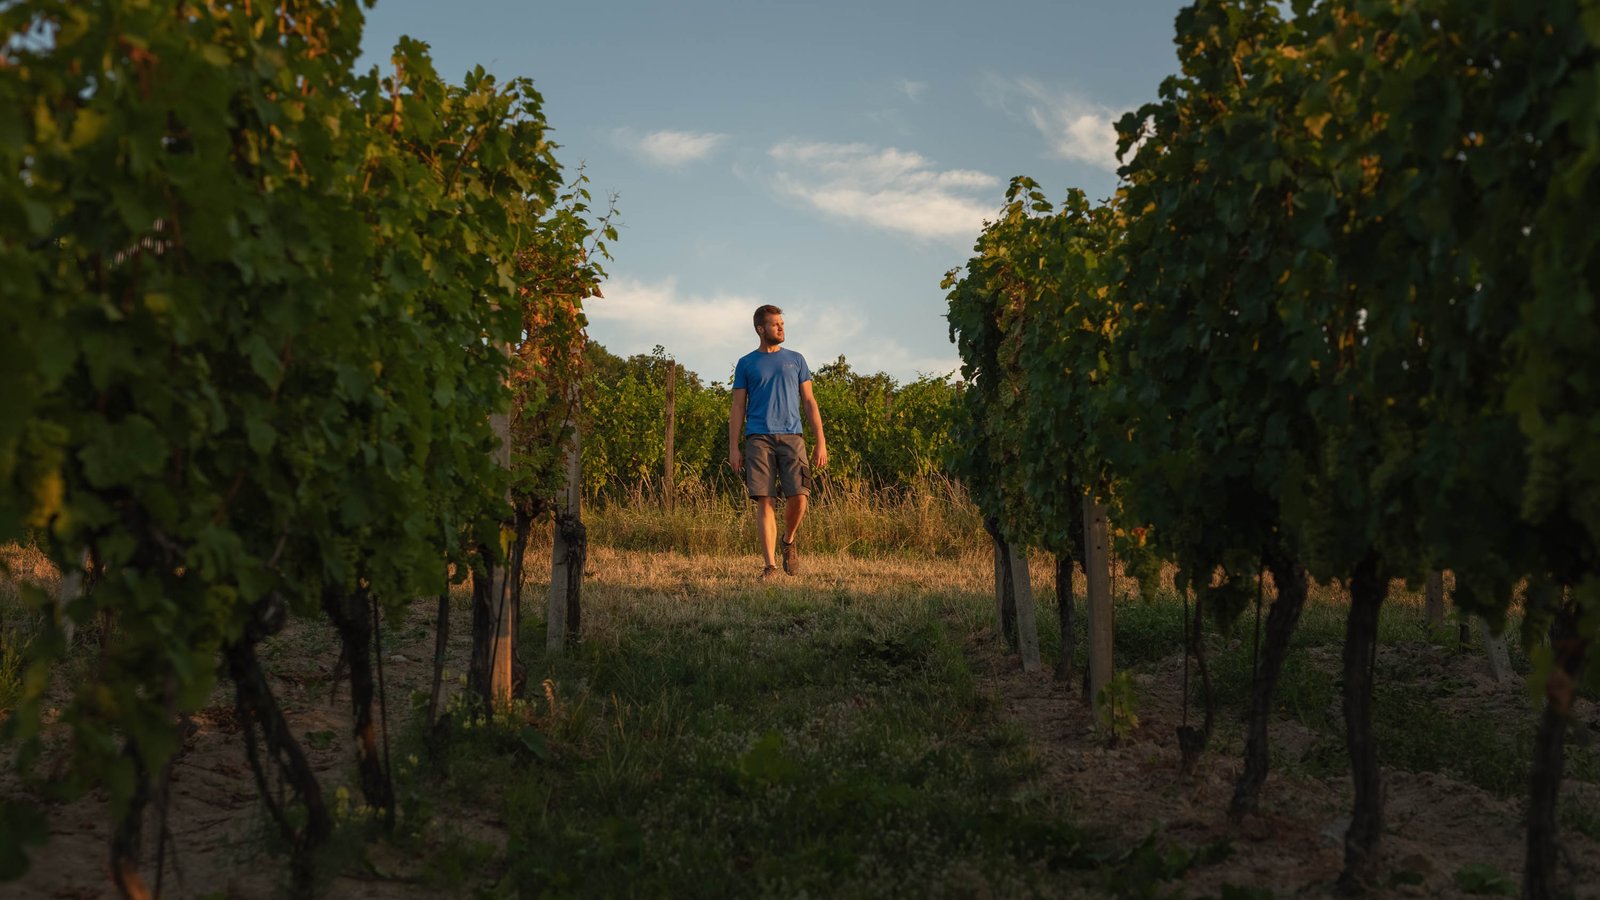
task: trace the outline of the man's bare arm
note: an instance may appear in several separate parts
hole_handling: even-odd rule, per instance
[[[746,412],[746,389],[740,388],[732,391],[729,416],[728,437],[729,452],[728,463],[735,473],[742,475],[743,463],[741,444],[742,431]]]
[[[813,467],[819,469],[824,468],[829,461],[820,410],[815,398],[811,381],[801,382],[800,389],[803,409],[815,441],[813,452]]]

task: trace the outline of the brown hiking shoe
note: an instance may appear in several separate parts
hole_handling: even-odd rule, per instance
[[[758,580],[765,581],[776,577],[779,570],[777,566],[768,565],[764,567],[762,573],[758,576]]]
[[[785,573],[792,576],[798,574],[800,566],[798,552],[794,541],[782,542],[782,565]]]

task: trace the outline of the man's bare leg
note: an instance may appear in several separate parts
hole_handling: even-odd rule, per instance
[[[776,550],[777,532],[775,512],[775,499],[771,497],[756,497],[758,522],[766,566],[773,567],[777,566],[776,557]],[[788,515],[786,511],[786,520]]]
[[[793,543],[798,528],[807,510],[808,502],[808,495],[797,495],[786,500],[785,507],[785,529],[784,543]]]

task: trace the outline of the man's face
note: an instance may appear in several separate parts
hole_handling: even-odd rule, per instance
[[[782,315],[769,314],[765,319],[764,324],[757,329],[764,343],[771,344],[780,344],[785,340],[784,323]]]

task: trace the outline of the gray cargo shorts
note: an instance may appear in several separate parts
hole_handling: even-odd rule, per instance
[[[806,446],[802,434],[754,434],[746,436],[744,443],[744,478],[749,495],[752,499],[777,496],[779,487],[784,497],[805,496],[810,494],[812,481]]]

